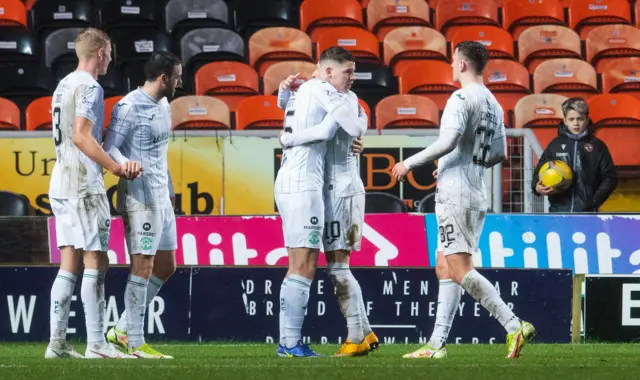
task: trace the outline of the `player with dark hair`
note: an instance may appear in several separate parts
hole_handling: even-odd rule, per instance
[[[487,49],[479,42],[465,41],[457,44],[452,62],[453,79],[461,83],[462,88],[454,92],[448,101],[443,114],[438,139],[424,150],[395,165],[392,171],[395,178],[402,180],[409,170],[438,159],[436,201],[435,210],[439,232],[436,272],[439,282],[439,291],[435,325],[432,335],[425,346],[403,357],[408,358],[444,358],[447,354],[445,345],[461,296],[462,288],[490,312],[507,330],[508,359],[519,357],[522,347],[533,337],[535,330],[531,324],[517,318],[490,282],[473,268],[472,255],[476,250],[483,226],[487,208],[487,200],[483,177],[485,170],[506,159],[506,138],[502,108],[483,82],[483,72],[488,60]]]

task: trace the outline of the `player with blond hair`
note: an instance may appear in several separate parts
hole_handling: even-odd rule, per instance
[[[50,202],[55,219],[57,243],[61,254],[60,268],[51,290],[50,326],[51,332],[50,341],[45,353],[45,358],[82,358],[66,340],[71,298],[82,263],[84,268],[81,290],[81,297],[84,309],[88,342],[84,358],[134,358],[118,351],[113,345],[106,342],[104,334],[104,320],[106,308],[104,282],[109,263],[107,255],[110,227],[110,209],[103,178],[103,168],[117,176],[129,179],[136,178],[142,170],[136,161],[121,165],[113,160],[101,147],[103,132],[103,91],[97,80],[97,76],[106,74],[111,58],[111,43],[107,34],[97,29],[89,28],[80,32],[75,41],[75,48],[79,61],[77,69],[61,80],[53,94],[51,107],[53,136],[56,154],[56,162],[52,172],[49,191]]]

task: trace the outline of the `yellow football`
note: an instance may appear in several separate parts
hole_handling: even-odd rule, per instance
[[[572,170],[564,161],[558,160],[554,160],[544,163],[540,169],[539,174],[540,180],[544,186],[553,188],[558,191],[563,191],[569,188],[572,182]]]

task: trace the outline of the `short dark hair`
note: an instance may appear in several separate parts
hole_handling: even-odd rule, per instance
[[[164,51],[154,51],[145,64],[144,68],[145,80],[148,81],[154,81],[163,74],[168,76],[172,76],[175,70],[175,66],[181,64],[181,60],[177,56],[170,52]]]
[[[467,61],[471,67],[475,74],[479,75],[483,74],[483,72],[488,62],[488,52],[486,48],[482,43],[475,41],[462,41],[455,46],[455,50],[457,50]]]
[[[338,62],[339,64],[343,64],[349,62],[355,62],[355,58],[352,53],[348,50],[342,47],[338,46],[334,46],[326,49],[320,54],[319,61],[322,62],[328,60],[332,60]]]

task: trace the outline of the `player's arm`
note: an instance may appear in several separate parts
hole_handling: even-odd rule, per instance
[[[138,163],[130,161],[120,150],[120,148],[125,140],[129,135],[132,129],[133,124],[129,118],[130,106],[117,103],[112,110],[111,120],[107,130],[103,146],[108,155],[116,162],[130,171],[138,170],[142,171]]]
[[[285,110],[289,100],[291,92],[290,88],[293,83],[298,77],[300,73],[294,75],[290,75],[281,82],[279,87],[278,96],[278,107],[283,110]]]
[[[485,162],[485,167],[489,168],[493,166],[506,160],[507,156],[507,146],[505,128],[503,123],[498,129],[496,134],[493,136],[488,156]]]
[[[330,115],[326,115],[321,123],[307,129],[293,133],[283,133],[280,137],[280,142],[284,147],[299,146],[315,142],[326,141],[333,138],[339,126]]]
[[[332,85],[326,82],[319,81],[313,84],[312,90],[315,97],[320,103],[321,106],[350,136],[359,137],[363,135],[367,128],[368,121],[365,112],[359,112],[359,107],[354,107],[347,94],[338,92]]]
[[[172,179],[169,168],[168,170],[167,168],[168,184],[169,194],[172,206],[173,207],[175,207],[175,192],[174,187],[172,181]]]

